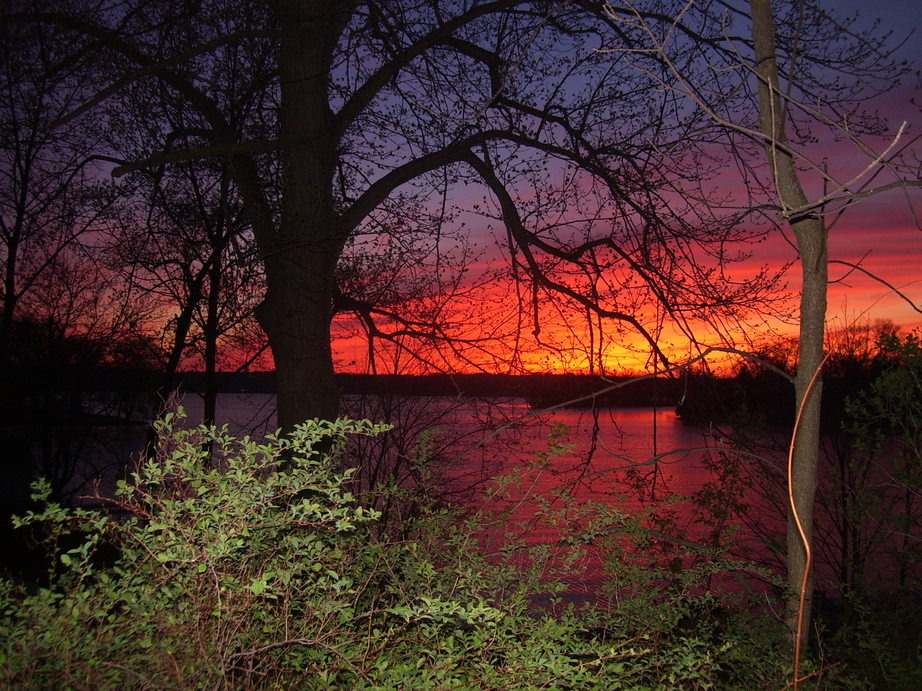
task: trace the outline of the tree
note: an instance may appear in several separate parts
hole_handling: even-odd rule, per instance
[[[4,436],[18,441],[24,452],[5,458],[4,477],[10,473],[46,477],[57,497],[72,500],[85,494],[92,484],[111,479],[114,469],[124,469],[124,450],[133,443],[136,421],[154,413],[143,400],[163,353],[142,326],[149,303],[145,296],[123,288],[106,269],[81,252],[70,249],[58,253],[55,259],[33,283],[21,304],[20,314],[13,323],[9,365],[3,371]],[[20,501],[28,498],[28,480],[21,489]],[[126,380],[131,382],[132,390],[121,388]]]
[[[9,24],[2,27],[0,62],[0,247],[0,268],[2,275],[0,318],[0,365],[7,366],[11,360],[15,325],[20,319],[42,319],[48,315],[27,312],[31,292],[59,268],[74,259],[83,238],[93,231],[118,194],[111,186],[93,181],[91,154],[99,140],[79,122],[67,132],[53,126],[56,120],[86,97],[91,76],[85,63],[64,60],[74,45],[59,41],[47,27],[31,26],[18,33]]]
[[[858,500],[851,503],[852,513],[844,517],[843,522],[849,521],[848,527],[860,537],[867,524],[890,540],[883,547],[896,567],[898,587],[911,590],[918,581],[918,568],[922,546],[919,536],[920,513],[919,498],[922,485],[922,359],[919,331],[903,336],[886,330],[878,336],[880,374],[867,388],[848,402],[849,431],[860,440],[855,451],[870,455],[865,467],[858,468],[863,473],[861,486],[849,489]]]
[[[813,513],[820,443],[822,382],[819,376],[823,365],[829,257],[828,252],[829,215],[839,214],[844,206],[876,190],[860,179],[864,172],[882,169],[894,176],[896,184],[921,184],[919,167],[907,166],[901,155],[907,150],[899,138],[882,154],[877,154],[852,133],[848,139],[869,154],[868,168],[847,184],[831,178],[833,190],[817,200],[809,199],[796,161],[805,159],[789,149],[789,111],[801,108],[800,96],[782,88],[778,63],[781,55],[776,40],[775,18],[769,0],[752,0],[752,30],[754,41],[754,68],[758,81],[759,122],[782,216],[795,236],[802,275],[800,297],[799,348],[795,381],[795,398],[799,424],[795,426],[789,469],[791,512],[788,522],[788,563],[789,585],[802,595],[797,608],[790,598],[786,619],[799,640],[811,615],[812,585],[810,554],[813,531]],[[849,136],[849,119],[835,120],[825,115],[820,121]],[[887,54],[877,39],[864,37],[862,48],[872,48],[871,55]],[[860,55],[850,63],[860,72],[880,69],[879,64],[862,64]],[[798,54],[791,51],[788,80],[796,73]]]
[[[117,209],[122,188],[104,180],[93,154],[100,142],[100,129],[78,118],[67,128],[59,128],[55,122],[90,95],[96,65],[84,55],[73,55],[77,45],[43,25],[0,25],[0,299],[0,406],[4,414],[3,435],[12,450],[3,466],[4,479],[27,479],[39,472],[49,479],[57,496],[76,496],[113,461],[104,445],[123,432],[136,411],[130,396],[101,400],[96,390],[101,370],[115,365],[142,372],[158,354],[143,325],[150,314],[150,300],[120,284],[102,262],[102,237]],[[27,488],[18,501],[28,498]]]
[[[215,170],[205,161],[179,168],[135,175],[135,213],[120,222],[107,240],[109,262],[121,275],[124,281],[157,301],[163,327],[166,356],[159,396],[166,397],[175,385],[177,371],[195,361],[204,371],[203,390],[205,423],[214,423],[219,362],[230,363],[229,352],[235,348],[235,333],[246,328],[261,294],[261,276],[239,203],[226,168]]]
[[[782,3],[773,8],[769,0],[752,0],[748,8],[724,3],[687,3],[677,15],[652,22],[628,3],[628,11],[609,8],[612,19],[644,30],[646,37],[635,64],[644,71],[667,68],[661,86],[680,96],[712,121],[710,131],[742,174],[755,216],[768,215],[777,232],[785,235],[796,249],[802,278],[799,294],[798,345],[793,403],[799,419],[792,445],[790,467],[791,512],[788,523],[788,579],[792,592],[804,592],[806,599],[788,598],[787,621],[799,633],[810,618],[811,585],[809,560],[820,437],[820,409],[829,258],[827,238],[838,217],[857,201],[889,189],[920,185],[920,169],[904,126],[875,149],[873,138],[887,133],[880,120],[861,107],[873,97],[893,89],[908,68],[896,60],[888,39],[874,28],[860,31],[854,17],[839,20],[813,2]],[[821,161],[817,141],[838,141],[858,153],[865,162],[856,169],[849,166],[849,157]],[[697,51],[699,72],[683,70],[674,57],[686,59],[688,51]]]
[[[700,169],[698,151],[687,144],[699,121],[685,116],[668,98],[649,101],[657,81],[598,51],[599,47],[631,45],[630,32],[606,31],[611,22],[588,5],[549,5],[503,0],[471,4],[451,1],[413,3],[273,1],[267,13],[246,3],[140,4],[127,1],[112,7],[42,12],[31,7],[6,15],[6,22],[41,22],[85,39],[118,66],[98,93],[73,112],[81,114],[106,103],[137,82],[151,80],[163,96],[187,104],[185,124],[148,145],[148,155],[115,169],[119,173],[214,156],[224,157],[232,173],[265,268],[266,293],[257,315],[271,345],[278,375],[279,424],[287,429],[302,418],[335,416],[339,402],[330,353],[330,323],[336,303],[336,276],[345,245],[356,235],[399,226],[408,203],[430,204],[458,183],[474,183],[488,190],[489,213],[502,222],[517,276],[530,276],[531,287],[520,294],[532,306],[551,294],[562,295],[585,314],[625,325],[658,349],[651,318],[638,314],[637,305],[654,298],[677,320],[722,310],[729,319],[764,299],[770,275],[734,282],[721,272],[727,241],[744,235],[733,214],[709,215],[703,205],[693,215],[681,185],[694,185]],[[253,65],[249,89],[268,88],[278,94],[277,122],[267,125],[272,108],[258,109],[246,120],[236,119],[217,85],[196,70],[197,62],[242,41],[277,46],[277,66]],[[668,166],[669,159],[683,159],[683,167]]]
[[[166,357],[159,397],[162,401],[176,385],[176,371],[193,363],[204,371],[202,382],[205,422],[214,422],[219,367],[247,366],[248,357],[236,351],[255,329],[253,312],[262,295],[261,268],[228,161],[221,157],[209,157],[170,165],[158,162],[128,174],[131,192],[122,202],[133,209],[130,217],[122,219],[109,238],[109,261],[122,273],[124,280],[159,299]],[[115,165],[146,159],[153,148],[171,151],[196,136],[197,115],[186,100],[164,91],[156,80],[140,80],[127,83],[116,98],[102,108],[110,150],[107,158]],[[251,133],[266,127],[258,114],[272,107],[275,92],[264,87],[269,45],[264,41],[238,41],[190,58],[189,67],[239,128],[248,127]],[[188,43],[187,28],[172,24],[169,32],[160,36],[163,50],[179,50]],[[221,24],[221,16],[210,14],[209,24]]]
[[[769,163],[784,217],[788,220],[796,240],[802,274],[799,328],[799,348],[795,381],[795,399],[798,412],[788,473],[791,506],[788,522],[787,558],[790,588],[801,594],[813,591],[809,560],[813,533],[813,506],[816,490],[820,435],[820,416],[822,381],[819,376],[824,360],[824,338],[828,276],[828,243],[827,230],[820,216],[809,210],[809,203],[794,162],[787,148],[787,120],[782,114],[788,109],[782,101],[777,62],[774,22],[770,1],[752,0],[752,21],[755,52],[753,63],[758,77],[759,117]],[[804,608],[796,609],[794,599],[789,598],[786,619],[800,640],[805,620],[809,622],[810,612]]]

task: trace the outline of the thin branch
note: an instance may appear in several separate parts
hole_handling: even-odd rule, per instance
[[[872,279],[882,284],[900,298],[916,312],[922,314],[922,308],[914,303],[912,299],[891,283],[860,265],[860,263],[854,263],[843,260],[829,260],[829,264],[839,264],[850,267],[854,271],[860,271]],[[841,279],[837,281],[844,280],[845,276]]]
[[[789,448],[787,472],[789,504],[793,518],[805,552],[805,560],[800,588],[797,619],[795,631],[795,644],[793,666],[793,689],[797,691],[800,681],[800,669],[806,614],[806,602],[812,564],[813,554],[810,539],[807,534],[795,501],[794,492],[794,456],[797,437],[806,404],[822,370],[823,366],[829,357],[828,353],[813,373],[798,408]]]
[[[112,171],[112,176],[118,178],[128,173],[160,166],[169,163],[197,160],[213,157],[267,153],[278,150],[280,144],[276,141],[256,140],[241,142],[230,142],[217,144],[190,149],[166,151],[159,152],[145,159],[117,166]]]

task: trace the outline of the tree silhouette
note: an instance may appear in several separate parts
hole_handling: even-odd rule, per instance
[[[63,329],[65,325],[47,310],[64,310],[72,318],[76,314],[64,304],[55,304],[49,293],[66,287],[65,268],[79,262],[88,249],[87,236],[100,228],[118,195],[118,189],[94,179],[92,154],[99,143],[98,134],[80,124],[64,130],[55,125],[56,120],[88,96],[92,75],[86,64],[70,64],[66,58],[75,47],[45,27],[33,25],[16,32],[14,26],[4,25],[0,58],[0,250],[0,270],[2,274],[0,317],[0,366],[10,364],[16,321],[52,319]]]
[[[791,508],[788,524],[788,578],[792,591],[805,594],[788,600],[787,621],[799,640],[810,615],[812,585],[809,560],[819,453],[824,339],[829,264],[828,237],[840,216],[858,201],[893,188],[909,189],[922,185],[922,170],[911,149],[918,135],[908,135],[906,123],[890,134],[879,117],[864,107],[874,97],[895,89],[909,68],[895,59],[891,40],[875,26],[862,32],[854,17],[838,19],[816,3],[783,3],[773,8],[767,0],[752,0],[748,7],[718,2],[689,3],[678,15],[651,20],[634,4],[608,8],[613,21],[642,31],[645,37],[635,49],[635,66],[647,75],[664,70],[660,85],[709,118],[714,145],[724,150],[727,163],[742,172],[745,185],[742,193],[754,216],[765,218],[797,251],[802,280],[799,295],[799,328],[793,403],[799,419],[792,444],[789,475]],[[839,156],[824,159],[824,143],[839,142]],[[696,53],[693,70],[684,69],[678,60],[688,60],[689,51]]]
[[[271,345],[278,375],[279,424],[287,429],[303,418],[335,416],[339,402],[330,349],[330,324],[336,300],[336,279],[345,246],[357,235],[406,225],[409,203],[433,204],[457,184],[478,185],[486,199],[485,213],[501,222],[526,306],[557,295],[581,311],[636,331],[656,350],[656,318],[641,317],[640,306],[652,300],[687,328],[691,318],[711,313],[733,326],[743,310],[764,303],[772,277],[767,272],[735,284],[722,270],[728,240],[752,237],[732,213],[713,214],[693,193],[710,170],[693,137],[700,118],[687,116],[656,83],[605,49],[630,47],[635,39],[592,5],[515,2],[353,3],[278,1],[265,11],[245,3],[135,3],[127,0],[104,10],[79,4],[44,12],[27,3],[5,16],[8,23],[40,22],[85,40],[84,49],[111,56],[112,72],[96,93],[61,121],[106,106],[138,82],[153,81],[162,97],[184,102],[187,115],[182,127],[155,134],[143,155],[116,169],[116,174],[217,156],[227,161],[265,267],[266,293],[257,315]],[[239,65],[248,75],[235,97],[242,102],[262,88],[270,95],[240,119],[239,103],[230,103],[197,66],[212,55],[243,44],[270,47],[261,63]],[[521,324],[540,336],[540,325],[530,318]]]

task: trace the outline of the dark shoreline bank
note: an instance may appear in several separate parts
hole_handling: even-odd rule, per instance
[[[541,408],[565,404],[582,407],[599,406],[643,407],[648,406],[675,406],[680,403],[684,385],[682,380],[665,378],[607,377],[567,374],[528,374],[522,375],[476,374],[380,375],[340,373],[336,376],[344,395],[469,396],[487,398],[524,398],[532,407]],[[233,374],[219,377],[219,392],[224,393],[274,393],[274,372]],[[183,373],[177,384],[185,391],[200,391],[205,377],[200,373]]]
[[[675,409],[679,416],[692,423],[723,422],[754,415],[771,424],[790,424],[793,420],[793,387],[782,376],[766,371],[753,376],[745,373],[729,378],[685,372],[675,377],[627,376],[605,377],[574,374],[468,374],[374,375],[343,373],[336,375],[343,395],[464,396],[483,398],[522,398],[533,408],[565,407],[658,407]],[[101,368],[25,366],[3,374],[7,402],[0,400],[0,409],[17,410],[17,421],[32,413],[72,419],[81,410],[80,401],[86,394],[108,393],[123,394],[178,390],[187,393],[204,393],[208,383],[204,372],[181,372],[167,383],[158,372]],[[840,424],[844,410],[844,401],[867,385],[876,373],[872,366],[862,371],[831,374],[825,378],[824,424]],[[219,372],[214,379],[217,393],[274,394],[275,372]],[[44,392],[45,405],[36,407],[31,392]],[[22,406],[31,396],[33,405]]]

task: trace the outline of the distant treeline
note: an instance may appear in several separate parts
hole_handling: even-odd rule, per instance
[[[539,409],[557,406],[588,408],[660,406],[673,409],[688,422],[723,422],[745,415],[756,415],[770,423],[785,424],[793,419],[793,389],[791,384],[778,374],[764,370],[755,375],[745,370],[732,378],[699,373],[681,373],[673,377],[607,377],[573,374],[527,374],[521,375],[487,374],[373,375],[340,373],[337,379],[344,395],[455,396],[522,398],[533,408]],[[269,372],[231,374],[217,377],[221,393],[274,393],[274,374]],[[828,409],[841,410],[844,396],[856,392],[858,383],[868,381],[870,377],[866,374],[841,383],[838,377],[830,377],[826,384]],[[202,374],[187,372],[176,385],[184,391],[199,391],[204,380]]]
[[[336,375],[342,394],[349,395],[457,396],[524,398],[535,408],[563,404],[582,406],[625,406],[678,405],[683,391],[683,380],[660,378],[647,378],[633,381],[631,377],[605,377],[570,374],[528,374],[522,375],[482,374],[374,375],[342,373]],[[100,367],[66,367],[24,366],[9,374],[24,387],[106,392],[139,391],[152,390],[163,385],[162,375],[154,371]],[[218,373],[213,381],[219,393],[260,393],[271,394],[275,392],[275,372],[244,372],[240,373]],[[203,392],[208,385],[206,374],[199,372],[180,372],[166,388],[190,392]]]
[[[383,375],[339,374],[338,379],[343,395],[455,396],[523,398],[535,409],[557,406],[578,407],[671,407],[688,422],[724,422],[744,418],[757,418],[769,424],[791,424],[794,416],[793,384],[778,373],[762,368],[754,370],[745,368],[730,378],[697,372],[679,373],[673,377],[605,377],[571,374],[527,374],[523,375],[479,374]],[[838,425],[842,417],[846,400],[865,388],[878,373],[880,363],[870,360],[862,362],[840,362],[830,368],[825,377],[823,407],[825,425]],[[221,392],[274,393],[274,374],[270,372],[225,375],[218,378]],[[185,372],[179,385],[185,391],[199,390],[203,375]]]
[[[344,395],[458,396],[524,398],[535,408],[563,404],[582,406],[626,406],[677,405],[680,401],[682,385],[680,381],[661,378],[650,378],[634,381],[629,377],[601,378],[597,376],[566,374],[529,374],[523,375],[479,374],[379,375],[341,373],[336,377]],[[274,393],[274,375],[270,372],[232,374],[218,378],[221,393],[247,392],[252,393]],[[178,383],[183,390],[198,391],[204,381],[201,373],[184,373]]]
[[[520,375],[486,374],[372,375],[340,373],[337,379],[344,395],[458,396],[523,398],[535,409],[557,406],[580,407],[673,407],[681,417],[692,422],[726,421],[743,416],[757,416],[770,423],[787,424],[793,419],[793,391],[791,383],[777,373],[763,369],[755,372],[744,369],[731,378],[699,373],[680,373],[674,377],[605,377],[571,374],[530,374]],[[26,366],[7,374],[5,385],[14,390],[18,388],[55,390],[66,399],[68,389],[77,392],[137,392],[162,390],[162,375],[151,371],[99,367],[91,368]],[[832,421],[840,417],[847,397],[855,395],[871,381],[877,370],[873,362],[864,362],[854,368],[827,373],[824,388],[824,409],[827,419]],[[275,393],[274,372],[246,372],[242,373],[217,373],[215,384],[219,393]],[[197,372],[178,373],[168,388],[189,392],[202,392],[207,384],[205,374]]]

